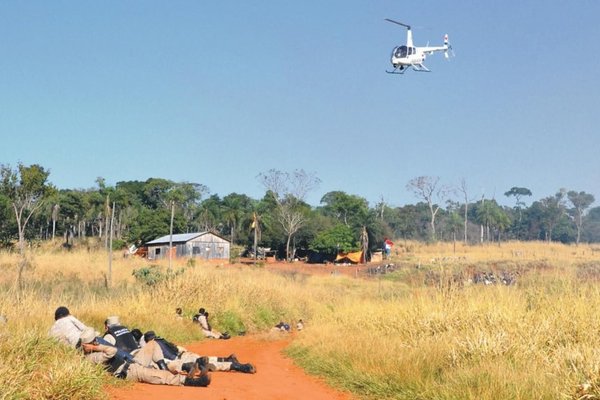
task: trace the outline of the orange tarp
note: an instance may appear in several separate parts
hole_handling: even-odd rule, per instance
[[[363,258],[363,254],[362,250],[357,252],[343,253],[339,253],[336,258],[335,260],[336,262],[342,260],[346,259],[353,263],[361,263],[364,261]]]

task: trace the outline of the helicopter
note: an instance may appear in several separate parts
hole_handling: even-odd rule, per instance
[[[410,66],[414,70],[420,72],[431,72],[423,63],[427,55],[430,55],[437,51],[444,51],[445,58],[449,58],[448,51],[452,49],[448,41],[448,34],[444,36],[444,46],[434,46],[414,47],[411,26],[391,19],[384,19],[387,21],[407,28],[407,38],[406,45],[397,46],[392,50],[391,59],[391,63],[394,68],[391,72],[386,70],[387,73],[394,74],[403,74]]]

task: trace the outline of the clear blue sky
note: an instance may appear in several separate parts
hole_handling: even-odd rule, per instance
[[[406,188],[407,181],[420,175],[439,176],[441,184],[457,186],[464,177],[473,198],[486,194],[504,204],[514,204],[502,195],[513,186],[529,187],[535,200],[554,194],[561,188],[592,193],[600,201],[600,169],[598,117],[600,113],[600,2],[595,0],[553,1],[304,1],[6,1],[0,2],[0,164],[37,163],[51,170],[50,181],[60,188],[91,188],[99,176],[111,185],[123,180],[144,180],[153,177],[204,184],[222,197],[234,191],[259,199],[265,193],[255,176],[272,168],[284,171],[300,169],[315,173],[323,182],[307,199],[315,206],[325,192],[340,190],[367,198],[372,206],[381,198],[394,207],[418,201]],[[408,72],[403,76],[388,75],[390,49],[406,40],[404,28],[385,22],[388,17],[413,25],[415,45],[441,45],[443,34],[448,33],[456,55],[448,63],[439,52],[426,60],[431,73]]]

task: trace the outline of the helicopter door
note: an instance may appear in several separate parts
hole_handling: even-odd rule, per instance
[[[407,47],[405,46],[399,46],[394,49],[394,56],[397,58],[406,58],[407,56]]]

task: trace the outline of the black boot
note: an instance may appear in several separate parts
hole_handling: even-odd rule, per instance
[[[216,359],[220,362],[226,362],[239,363],[239,361],[236,356],[235,354],[230,354],[230,356],[226,357],[219,357]]]
[[[203,356],[196,359],[195,364],[199,367],[197,368],[205,369],[209,371],[216,371],[216,367],[213,364],[209,363],[209,360],[207,356]]]
[[[183,363],[181,367],[182,371],[190,373],[194,368],[194,364],[196,363],[190,362],[186,362],[188,363]]]
[[[208,365],[208,357],[204,356],[200,357],[195,360],[195,363],[202,367],[207,367]]]
[[[201,375],[200,377],[196,378],[192,378],[186,377],[184,382],[184,386],[206,387],[210,384],[211,380],[211,378],[210,374],[205,374],[207,375]]]
[[[233,362],[230,367],[232,371],[235,371],[244,373],[248,373],[252,374],[256,373],[256,369],[253,365],[249,363],[245,364],[241,364],[236,362]]]
[[[158,366],[160,370],[168,370],[166,363],[164,359],[157,361],[156,363]]]
[[[207,376],[209,371],[207,367],[203,365],[200,365],[196,362],[192,362],[188,363],[184,363],[182,366],[182,371],[188,372],[187,373],[187,378],[192,379],[198,378],[200,377]]]

